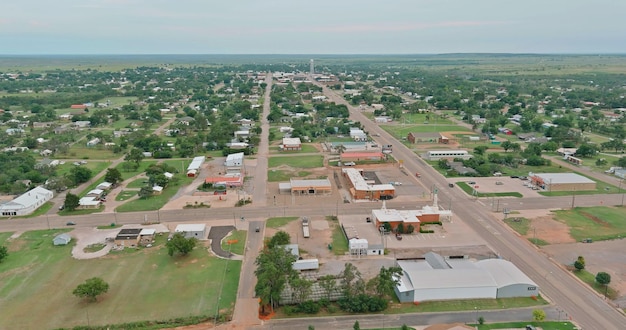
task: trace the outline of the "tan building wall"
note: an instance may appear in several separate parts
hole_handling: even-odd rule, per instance
[[[584,191],[595,190],[597,189],[595,181],[594,183],[571,183],[553,184],[550,186],[546,186],[546,190],[551,191]]]

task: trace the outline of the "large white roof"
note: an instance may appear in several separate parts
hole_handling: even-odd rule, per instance
[[[379,184],[371,185],[367,184],[365,180],[359,172],[359,170],[352,168],[345,168],[341,170],[348,176],[348,177],[355,189],[361,191],[379,191],[390,190],[395,191],[395,187],[390,184]]]
[[[200,167],[205,160],[206,159],[205,156],[197,156],[199,157],[194,157],[187,170],[196,170],[200,169]]]
[[[301,139],[299,138],[283,138],[283,145],[301,145]]]
[[[175,228],[175,232],[195,232],[204,231],[207,225],[203,224],[180,224]]]
[[[319,187],[326,187],[330,188],[331,184],[329,180],[327,179],[318,179],[304,180],[290,179],[290,186],[293,188],[298,188]]]
[[[491,275],[494,279],[499,287],[517,284],[526,284],[534,286],[538,285],[534,282],[525,274],[512,263],[506,260],[500,259],[484,259],[476,262],[476,266],[483,269],[488,270]]]
[[[23,194],[11,201],[5,204],[0,205],[0,210],[4,209],[8,209],[12,210],[16,209],[16,206],[22,208],[27,208],[33,205],[35,205],[42,200],[47,201],[53,197],[53,192],[42,187],[39,186]]]
[[[547,184],[556,184],[577,183],[595,183],[595,181],[581,175],[574,173],[536,173],[532,175],[539,177]]]

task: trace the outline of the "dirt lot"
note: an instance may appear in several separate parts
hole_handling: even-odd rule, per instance
[[[586,269],[593,274],[602,271],[608,272],[611,276],[611,282],[610,286],[619,291],[621,296],[615,301],[621,305],[626,305],[626,254],[624,254],[624,247],[626,247],[626,240],[622,239],[618,240],[602,241],[591,243],[584,243],[576,242],[569,234],[569,228],[564,224],[555,220],[549,211],[529,211],[525,210],[518,215],[531,220],[531,228],[537,228],[529,231],[525,238],[532,239],[535,234],[537,238],[549,243],[549,245],[541,247],[542,251],[562,265],[570,265],[581,255],[585,257],[586,265]]]
[[[482,193],[520,192],[524,197],[540,197],[539,191],[524,186],[525,181],[523,181],[518,178],[511,178],[507,176],[502,176],[500,177],[477,177],[449,178],[448,181],[452,183],[463,182],[467,183],[473,181],[478,188],[476,188],[477,192]],[[496,182],[502,182],[502,185],[497,185]]]

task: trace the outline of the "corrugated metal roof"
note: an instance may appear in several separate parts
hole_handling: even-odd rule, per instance
[[[547,184],[556,184],[577,183],[595,183],[595,181],[581,175],[574,173],[536,173],[532,175],[539,177]]]

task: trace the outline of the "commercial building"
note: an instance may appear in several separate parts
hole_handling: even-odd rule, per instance
[[[387,209],[385,201],[380,209],[375,209],[371,211],[371,217],[377,228],[379,228],[387,222],[394,232],[400,224],[406,229],[409,225],[413,226],[415,231],[419,231],[421,224],[434,223],[441,222],[442,217],[450,218],[452,215],[452,210],[441,210],[438,205],[437,199],[437,195],[435,192],[433,204],[432,206],[428,205],[422,207],[422,209],[410,210],[405,210]]]
[[[354,161],[352,162],[361,161],[380,161],[385,159],[385,155],[381,152],[345,152],[340,155],[341,162],[345,162]]]
[[[226,157],[225,163],[224,161],[225,171],[227,173],[240,173],[243,171],[244,163],[244,155],[243,151],[238,153],[230,154]]]
[[[419,302],[439,300],[489,299],[535,296],[539,294],[538,286],[512,263],[502,259],[491,259],[476,261],[472,261],[465,259],[447,259],[433,252],[424,255],[424,259],[416,260],[402,260],[397,262],[398,266],[402,268],[403,274],[395,288],[396,294],[401,302]]]
[[[534,185],[542,188],[548,191],[583,191],[596,190],[596,182],[584,176],[574,173],[535,173],[528,176]]]
[[[179,232],[184,234],[185,238],[189,238],[193,237],[199,240],[204,240],[208,239],[206,232],[206,224],[180,224],[175,228],[175,232],[179,234]]]
[[[406,139],[412,143],[435,143],[448,144],[450,140],[445,136],[440,133],[436,132],[409,132]]]
[[[240,173],[228,173],[221,176],[209,177],[205,179],[205,183],[209,184],[218,185],[222,185],[230,188],[243,186],[244,180],[244,176]]]
[[[389,184],[369,184],[362,175],[361,170],[353,168],[343,168],[342,173],[347,179],[350,185],[349,190],[354,200],[379,200],[392,199],[395,195],[395,189],[393,185]]]
[[[332,193],[332,187],[330,181],[326,178],[327,179],[322,179],[300,180],[291,178],[289,182],[283,182],[279,183],[279,189],[280,193],[288,193],[302,195],[327,195]]]
[[[282,143],[280,146],[280,151],[298,151],[302,149],[302,144],[300,138],[284,138],[282,139]]]
[[[39,186],[34,188],[31,190],[4,204],[0,204],[0,214],[3,216],[20,216],[27,215],[33,212],[38,208],[53,198],[53,192],[44,188]]]

